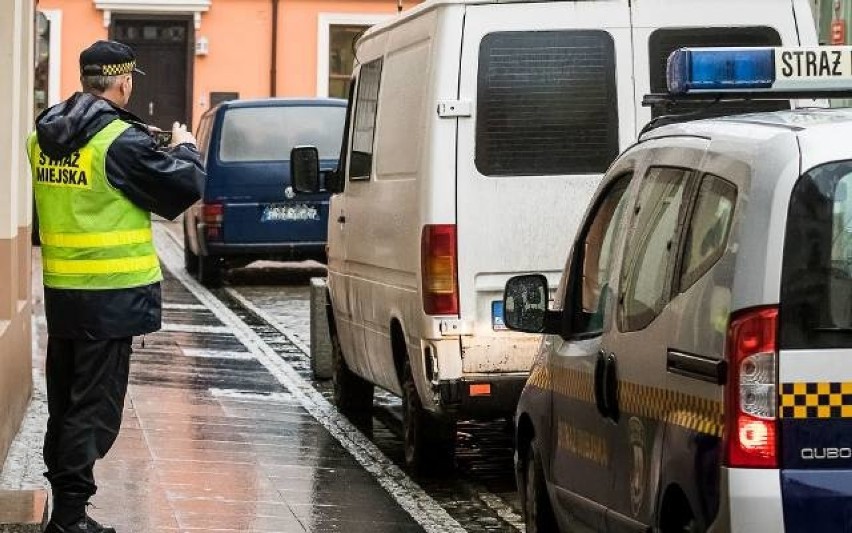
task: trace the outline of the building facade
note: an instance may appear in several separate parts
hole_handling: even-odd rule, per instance
[[[0,414],[0,466],[4,460],[24,414],[32,390],[31,325],[31,266],[30,255],[31,181],[25,149],[25,139],[31,128],[33,108],[33,79],[34,49],[33,42],[34,0],[5,0],[0,3],[0,100],[3,104],[0,108],[0,218]]]
[[[397,15],[399,7],[411,7],[412,0],[403,5],[397,0],[39,0],[38,8],[43,16],[37,30],[44,52],[36,75],[40,83],[36,93],[37,108],[58,102],[79,88],[78,57],[80,51],[97,39],[112,38],[132,45],[137,51],[139,65],[148,75],[134,80],[134,95],[129,108],[148,123],[165,128],[175,120],[196,124],[203,113],[220,101],[232,98],[330,96],[344,96],[354,58],[352,40],[367,27]]]

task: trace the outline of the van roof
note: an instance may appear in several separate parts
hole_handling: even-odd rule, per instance
[[[426,0],[414,7],[403,11],[398,17],[385,21],[370,27],[358,41],[360,42],[371,37],[379,34],[407,21],[417,17],[424,13],[444,6],[463,5],[500,4],[525,3],[552,3],[561,2],[565,3],[576,2],[587,2],[590,0]],[[597,1],[607,1],[611,3],[621,3],[628,6],[631,0],[594,0]],[[779,3],[789,3],[791,0],[779,0]]]
[[[220,110],[239,108],[251,108],[268,107],[291,106],[317,106],[346,107],[347,101],[342,99],[334,98],[258,98],[254,99],[244,99],[230,100],[220,103],[204,112],[203,116],[211,115],[216,113]]]
[[[256,98],[254,99],[244,99],[230,100],[220,103],[221,107],[235,108],[258,107],[295,106],[329,105],[332,106],[346,106],[346,100],[335,98]]]

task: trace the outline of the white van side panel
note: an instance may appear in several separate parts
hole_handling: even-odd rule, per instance
[[[458,172],[458,209],[460,310],[463,327],[473,334],[462,336],[463,366],[465,374],[528,372],[541,337],[494,330],[492,323],[492,303],[501,300],[506,281],[513,275],[531,272],[545,273],[555,287],[577,229],[601,178],[601,174],[488,177],[480,172],[475,161],[480,46],[484,36],[497,32],[565,30],[603,30],[609,33],[614,44],[619,137],[620,147],[628,146],[635,138],[635,121],[629,10],[626,2],[544,2],[540,3],[476,5],[468,6],[466,14],[460,100],[471,101],[473,116],[459,120]],[[516,105],[524,105],[520,96]]]
[[[344,354],[357,360],[350,367],[367,370],[362,375],[383,388],[401,394],[391,343],[391,324],[397,321],[409,345],[419,345],[418,317],[422,306],[419,295],[420,237],[423,215],[423,190],[429,180],[431,149],[446,152],[452,149],[454,135],[441,134],[440,141],[450,146],[434,147],[434,103],[437,90],[434,70],[442,53],[439,40],[439,19],[446,18],[444,10],[427,10],[419,16],[361,42],[358,49],[359,59],[383,56],[383,62],[374,141],[373,171],[370,181],[348,183],[346,192],[347,270],[354,328],[364,339]],[[422,375],[421,364],[411,364],[416,377]],[[458,41],[458,34],[441,38]],[[457,19],[460,27],[461,9],[457,9]]]
[[[817,45],[817,36],[812,12],[806,0],[750,0],[746,2],[739,0],[717,0],[710,5],[703,0],[643,0],[633,4],[632,12],[634,28],[636,90],[639,98],[651,92],[649,47],[651,35],[656,31],[663,28],[672,29],[726,27],[768,27],[777,30],[784,46]],[[651,109],[639,106],[636,135],[651,119]]]

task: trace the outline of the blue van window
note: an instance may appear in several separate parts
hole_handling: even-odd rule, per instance
[[[291,148],[301,145],[309,145],[317,147],[321,159],[337,159],[339,155],[340,145],[345,117],[345,108],[328,106],[267,106],[269,107],[231,108],[226,111],[221,133],[219,149],[219,158],[222,162],[277,161],[288,160]]]

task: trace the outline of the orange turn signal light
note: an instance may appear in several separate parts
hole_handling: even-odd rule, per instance
[[[471,397],[476,396],[490,396],[491,392],[491,385],[487,383],[483,384],[471,384],[469,388],[469,393]]]

